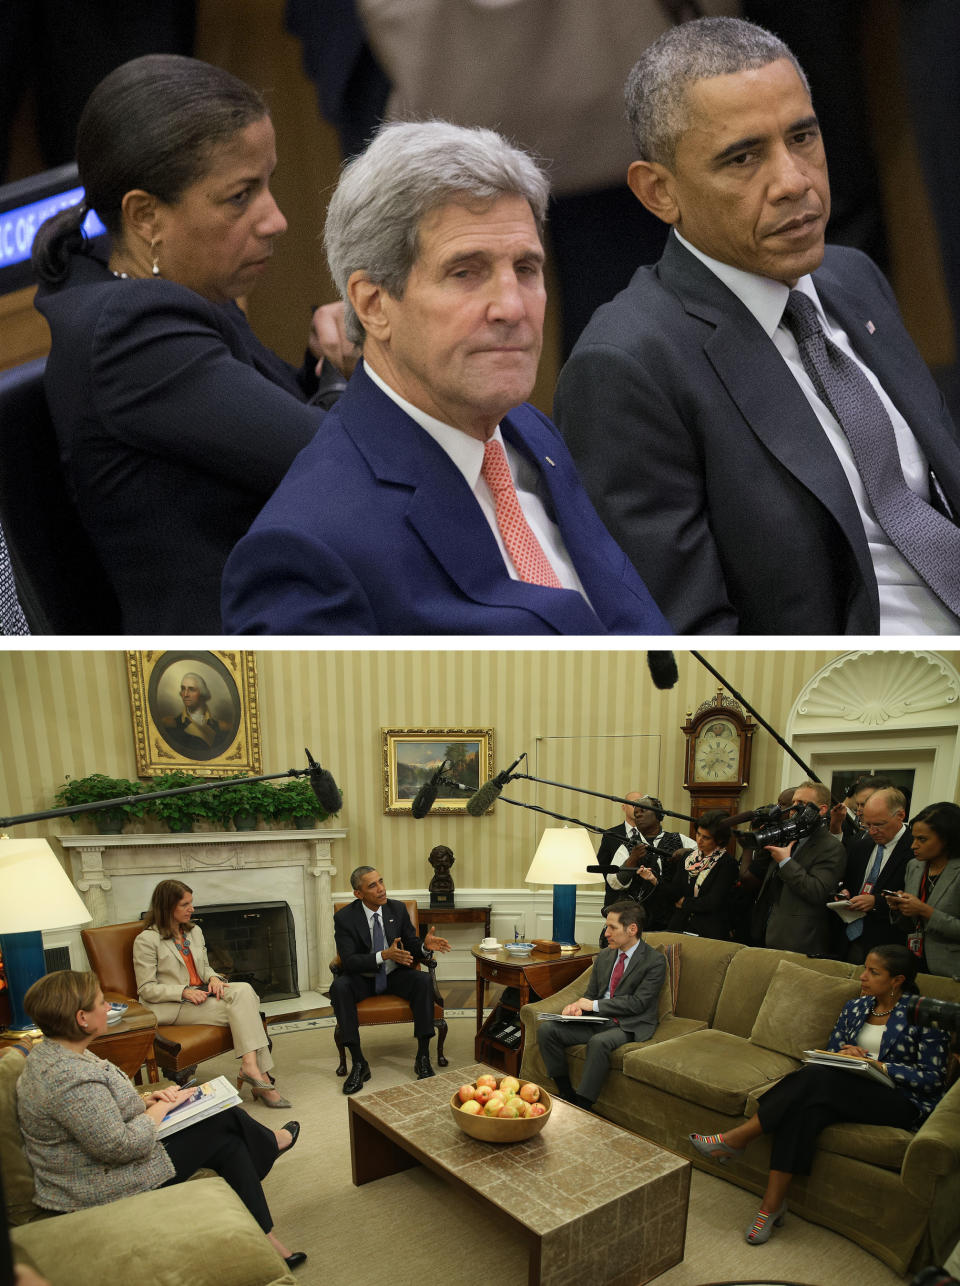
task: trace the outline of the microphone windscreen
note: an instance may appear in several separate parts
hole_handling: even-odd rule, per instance
[[[436,799],[438,792],[438,782],[434,779],[423,784],[418,791],[411,805],[412,816],[417,819],[423,818],[429,811]]]
[[[495,779],[491,779],[479,788],[467,801],[465,807],[467,812],[473,816],[482,816],[495,801],[502,790],[502,786],[498,785]]]
[[[656,688],[663,690],[671,689],[678,681],[679,675],[674,653],[670,651],[647,651],[647,662],[651,677]]]
[[[311,770],[309,774],[310,783],[316,798],[322,809],[329,814],[338,813],[342,805],[342,795],[331,773],[327,770],[318,767]]]

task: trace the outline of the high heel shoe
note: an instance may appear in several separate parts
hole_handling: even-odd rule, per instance
[[[295,1145],[299,1137],[301,1129],[300,1123],[294,1119],[284,1124],[282,1128],[287,1130],[291,1135],[291,1142],[284,1148],[279,1150],[278,1155],[283,1155],[289,1152]]]
[[[286,1109],[293,1105],[281,1095],[272,1101],[265,1096],[275,1090],[275,1084],[272,1080],[260,1081],[241,1071],[237,1078],[237,1092],[242,1094],[242,1087],[244,1083],[250,1086],[253,1098],[262,1102],[265,1107],[276,1109]]]
[[[307,1259],[307,1253],[300,1251],[296,1251],[283,1258],[288,1269],[294,1270],[300,1267]]]
[[[734,1149],[724,1142],[721,1135],[702,1135],[691,1133],[688,1137],[694,1148],[704,1157],[718,1163],[727,1163],[731,1158],[741,1156],[745,1149]]]
[[[745,1240],[750,1244],[755,1245],[764,1244],[772,1236],[774,1228],[783,1225],[788,1205],[785,1201],[778,1211],[770,1212],[760,1210],[750,1228],[745,1232]]]

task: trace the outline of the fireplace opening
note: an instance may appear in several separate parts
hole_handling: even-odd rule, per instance
[[[299,998],[295,926],[292,911],[286,901],[205,905],[195,908],[192,920],[201,926],[212,967],[232,980],[248,982],[263,1001]]]

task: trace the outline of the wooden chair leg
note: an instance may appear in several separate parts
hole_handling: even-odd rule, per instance
[[[446,1067],[449,1061],[444,1055],[443,1051],[448,1028],[445,1018],[441,1018],[434,1023],[438,1034],[437,1057],[438,1064],[442,1067]]]
[[[336,1024],[334,1030],[334,1038],[339,1056],[339,1064],[336,1069],[336,1075],[341,1077],[346,1075],[347,1070],[346,1063],[346,1050],[342,1038],[340,1026]]]

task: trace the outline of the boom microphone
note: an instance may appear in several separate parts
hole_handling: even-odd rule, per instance
[[[309,767],[308,775],[309,782],[318,803],[325,813],[329,814],[338,813],[342,806],[342,795],[331,773],[323,768],[314,761],[309,750],[305,748],[305,752]]]
[[[678,681],[679,675],[674,653],[670,651],[646,651],[647,662],[651,677],[656,688],[662,690],[672,689]]]
[[[502,771],[482,785],[466,802],[465,808],[470,815],[479,817],[488,810],[500,794],[503,788],[511,779],[511,775],[513,771],[525,756],[525,751],[506,769]]]
[[[436,800],[443,772],[450,766],[449,761],[444,759],[428,781],[423,784],[417,792],[411,806],[412,816],[417,819],[423,818],[429,811]]]

